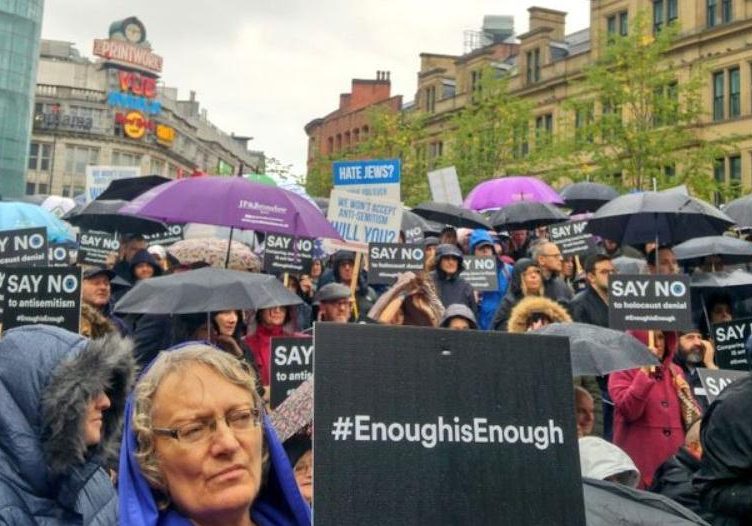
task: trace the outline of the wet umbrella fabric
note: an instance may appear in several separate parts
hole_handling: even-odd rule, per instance
[[[722,209],[724,213],[734,220],[738,227],[752,228],[752,195],[748,195],[734,200],[730,202]]]
[[[529,201],[521,201],[506,206],[496,212],[491,216],[490,221],[495,228],[501,230],[532,229],[537,227],[566,221],[570,218],[563,212],[554,206],[546,203],[540,203]]]
[[[167,229],[166,225],[156,220],[121,214],[120,209],[128,202],[123,200],[94,200],[79,209],[73,209],[62,218],[73,225],[83,229],[113,233],[148,234],[162,233]]]
[[[662,244],[674,245],[695,237],[714,235],[719,235],[734,224],[733,220],[707,203],[678,192],[643,192],[620,196],[606,204],[595,212],[587,224],[586,231],[621,244],[636,245],[657,240]]]
[[[726,271],[706,273],[696,273],[691,276],[690,287],[694,290],[706,292],[715,289],[723,289],[730,293],[731,291],[727,289],[734,289],[733,292],[738,295],[744,295],[752,293],[752,273],[739,269],[731,271]]]
[[[492,229],[490,222],[483,216],[476,212],[454,205],[447,203],[443,203],[425,202],[413,208],[412,212],[430,221],[452,226],[456,228],[474,228]]]
[[[119,200],[130,201],[154,187],[172,181],[169,178],[157,175],[148,175],[146,176],[132,177],[113,180],[102,193],[94,200]]]
[[[601,376],[612,372],[637,368],[644,366],[656,366],[661,364],[646,346],[630,335],[623,332],[589,324],[577,323],[552,323],[533,332],[536,334],[569,337],[573,376]]]
[[[199,269],[139,281],[136,285],[117,302],[114,311],[125,313],[182,314],[237,309],[258,309],[276,306],[297,305],[303,301],[291,292],[274,276],[226,269],[208,267]]]
[[[725,264],[735,264],[746,263],[752,261],[752,243],[737,238],[726,236],[704,236],[686,241],[674,247],[674,252],[678,260],[693,262],[698,263],[705,257],[715,255],[721,256]]]
[[[74,237],[66,224],[53,214],[37,205],[20,202],[0,202],[0,230],[11,230],[38,227],[45,227],[47,230],[48,241],[52,243],[60,243],[73,240]]]
[[[506,176],[485,181],[477,185],[468,195],[463,204],[465,208],[479,211],[500,208],[519,201],[529,201],[543,203],[562,204],[563,200],[557,192],[543,181],[535,177],[523,176]]]
[[[579,182],[569,185],[561,190],[560,194],[564,201],[564,204],[569,208],[576,211],[588,211],[593,212],[605,204],[619,196],[618,192],[610,186],[601,183],[587,182]]]
[[[280,441],[284,442],[312,422],[313,418],[313,376],[311,376],[294,390],[270,415],[270,420],[277,433]]]
[[[180,263],[186,265],[199,262],[204,262],[215,268],[224,268],[228,249],[228,240],[211,238],[193,238],[180,241],[167,248],[168,252],[178,259]],[[251,251],[249,247],[237,241],[232,241],[230,256],[227,268],[255,272],[261,272],[261,262],[259,257]]]

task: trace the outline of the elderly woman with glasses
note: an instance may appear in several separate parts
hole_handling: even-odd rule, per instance
[[[254,378],[248,365],[208,345],[192,343],[173,350],[160,353],[138,382],[127,407],[128,419],[126,423],[120,460],[119,491],[121,524],[145,526],[220,525],[237,526],[310,525],[310,509],[301,496],[285,453],[264,415],[263,404],[255,391]]]

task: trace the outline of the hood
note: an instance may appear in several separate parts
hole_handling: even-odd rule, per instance
[[[564,307],[549,298],[542,296],[528,296],[521,299],[514,307],[511,311],[507,327],[508,332],[513,333],[525,333],[529,317],[535,313],[542,313],[549,317],[553,323],[571,323],[572,319]]]
[[[62,478],[93,457],[103,462],[116,457],[119,444],[119,433],[126,397],[132,386],[135,368],[131,342],[115,334],[91,341],[60,328],[43,325],[35,325],[10,329],[0,340],[0,400],[4,400],[0,415],[0,444],[19,477],[23,477],[37,494],[44,495]],[[111,407],[105,412],[100,445],[87,449],[81,428],[81,420],[90,399],[102,390],[110,397]]]
[[[460,248],[453,244],[445,243],[440,245],[436,248],[435,257],[436,266],[435,270],[441,279],[447,279],[448,277],[441,269],[439,264],[441,259],[445,257],[453,257],[459,260],[458,271],[450,278],[456,278],[463,272],[464,268],[463,263],[464,257]]]
[[[632,487],[636,487],[640,477],[639,471],[630,457],[619,447],[599,437],[588,436],[579,439],[579,451],[582,476],[599,480],[604,480],[608,477],[621,473],[628,472],[628,477]]]
[[[475,316],[471,309],[464,304],[451,304],[446,309],[440,323],[440,327],[447,327],[450,319],[456,317],[461,317],[469,321],[472,329],[477,329],[478,327],[477,321]]]
[[[668,363],[672,360],[678,344],[678,340],[677,333],[672,331],[662,331],[664,335],[665,341],[666,351],[662,360],[663,364]],[[641,330],[628,330],[627,333],[631,335],[646,346],[648,345],[649,337],[649,331]]]
[[[494,241],[488,231],[481,229],[476,229],[471,232],[469,243],[470,253],[473,255],[477,246],[490,244],[492,246],[494,245]]]
[[[520,258],[514,265],[513,269],[512,280],[509,289],[514,296],[522,296],[522,276],[528,267],[536,266],[533,260],[528,258]]]
[[[300,494],[287,455],[276,434],[268,417],[264,415],[263,426],[265,439],[269,455],[269,461],[266,479],[251,509],[252,518],[257,526],[311,526],[311,510]],[[191,522],[173,509],[169,508],[160,512],[151,489],[142,474],[135,456],[137,449],[136,437],[132,425],[134,403],[132,394],[126,403],[126,416],[120,453],[120,461],[118,479],[118,491],[120,524],[147,526],[191,526]],[[164,352],[178,352],[192,341]]]
[[[162,269],[156,261],[153,255],[148,251],[149,250],[144,249],[137,252],[133,257],[130,264],[130,272],[131,276],[135,279],[134,272],[136,266],[141,263],[148,263],[154,270],[154,277],[162,275]]]

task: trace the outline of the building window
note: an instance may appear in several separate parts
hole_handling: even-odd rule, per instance
[[[612,15],[608,17],[607,18],[607,34],[609,38],[609,41],[611,41],[611,37],[616,34],[617,19],[616,15]]]
[[[26,192],[25,190],[26,195],[31,195],[35,194],[36,190],[36,186],[35,183],[31,182],[27,182],[26,185]]]
[[[538,82],[540,79],[540,48],[537,48],[526,53],[527,67],[526,71],[527,73],[527,82],[529,83]]]
[[[50,171],[52,146],[53,145],[45,143],[38,143],[32,142],[30,145],[28,164],[27,168],[30,170],[43,171]]]
[[[591,103],[577,109],[575,113],[575,143],[580,145],[586,142],[593,143],[593,134],[592,125],[594,113],[594,105]]]
[[[360,129],[357,128],[353,130],[353,142],[356,144],[360,142]]]
[[[364,140],[368,139],[369,133],[370,132],[369,125],[368,127],[367,125],[362,128],[362,132],[363,140]]]
[[[528,155],[529,151],[529,126],[528,122],[523,124],[519,125],[515,131],[514,138],[514,147],[513,154],[515,158],[522,158]]]
[[[86,167],[89,165],[94,165],[98,164],[99,154],[99,148],[76,145],[66,145],[65,158],[65,172],[69,174],[82,175],[86,175]]]
[[[623,11],[619,13],[619,32],[620,36],[628,36],[628,11]]]
[[[334,140],[333,137],[328,137],[327,142],[327,149],[326,153],[330,155],[333,151]]]
[[[674,163],[663,166],[663,171],[664,175],[667,179],[671,179],[675,177],[676,173],[676,167]]]
[[[724,117],[724,71],[713,73],[713,121],[722,120]]]
[[[425,111],[431,113],[435,111],[436,91],[434,86],[430,86],[425,89]]]
[[[714,27],[718,23],[716,15],[718,6],[717,4],[717,0],[707,0],[707,5],[706,9],[707,13],[707,27]]]
[[[118,151],[116,150],[112,152],[112,165],[117,166],[141,166],[142,155],[128,152]]]
[[[351,143],[351,135],[349,131],[348,131],[344,133],[344,144],[345,148],[349,148],[349,147]]]
[[[742,184],[741,177],[742,179],[742,174],[741,157],[737,155],[729,157],[729,182],[730,198],[736,198],[741,196]]]
[[[727,118],[734,118],[741,115],[740,96],[741,98],[740,71],[738,67],[734,67],[724,71],[718,71],[714,73],[712,77],[713,87],[713,120],[718,121]],[[728,107],[726,110],[725,100],[726,92],[728,95]]]
[[[738,67],[728,70],[729,84],[729,118],[737,117],[741,114],[740,105],[740,70]]]
[[[723,23],[730,23],[733,19],[732,0],[722,0],[722,19]]]
[[[719,188],[726,188],[725,197],[732,199],[740,196],[742,188],[742,173],[741,156],[736,155],[726,158],[716,158],[714,166],[714,180]],[[720,204],[722,200],[719,192],[716,192],[715,199],[716,204]]]
[[[719,0],[706,0],[706,17],[707,27],[713,27],[720,24],[726,24],[731,22],[733,18],[732,4],[732,0],[721,0],[719,4]]]
[[[664,24],[670,24],[678,18],[678,0],[653,0],[653,29],[654,33],[660,32]]]
[[[155,175],[163,175],[164,170],[165,166],[165,162],[162,160],[154,158],[151,158],[150,163],[150,174]],[[206,166],[206,160],[204,163],[204,169]]]
[[[551,139],[553,131],[553,116],[550,112],[549,114],[541,115],[536,118],[536,145],[544,145],[549,143]]]
[[[436,141],[429,143],[428,148],[428,154],[429,168],[433,168],[437,166],[439,160],[443,155],[443,141]]]
[[[335,138],[335,149],[337,152],[341,151],[342,147],[342,136],[341,134],[337,134]]]
[[[612,43],[614,35],[626,36],[628,33],[628,11],[623,11],[607,17],[607,31],[608,41]]]

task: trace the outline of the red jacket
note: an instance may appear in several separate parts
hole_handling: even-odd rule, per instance
[[[270,384],[271,343],[271,337],[278,337],[286,335],[283,326],[268,326],[259,323],[254,333],[246,336],[245,341],[251,351],[260,372],[262,385],[266,386]]]
[[[670,361],[676,344],[676,336],[672,333],[666,333],[666,352],[662,361],[663,365],[654,373],[648,375],[637,369],[611,373],[608,382],[608,390],[615,407],[614,418],[614,444],[622,448],[633,460],[641,473],[640,488],[650,487],[654,473],[660,465],[674,454],[684,442],[685,435],[682,421],[680,404],[671,371],[681,376],[682,370]],[[647,332],[634,331],[633,336],[644,343],[647,343]]]

